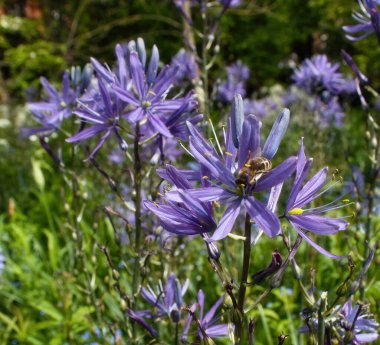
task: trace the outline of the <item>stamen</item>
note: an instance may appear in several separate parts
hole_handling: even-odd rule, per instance
[[[192,157],[194,158],[194,157],[190,151],[183,145],[182,141],[179,141],[179,145]]]
[[[241,240],[245,241],[246,237],[238,235],[236,235],[231,233],[230,232],[227,236],[234,240]]]
[[[204,176],[203,175],[202,179],[206,180],[210,178],[208,176]]]
[[[218,138],[216,134],[215,129],[211,120],[210,118],[209,121],[214,137],[219,150],[222,156],[223,156],[223,151],[219,142]]]
[[[232,156],[232,153],[227,151],[224,153],[229,156]]]

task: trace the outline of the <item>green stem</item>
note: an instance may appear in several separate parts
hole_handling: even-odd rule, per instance
[[[236,324],[235,333],[237,344],[240,344],[242,339],[242,331],[244,320],[244,305],[246,289],[246,285],[248,277],[250,259],[251,251],[251,224],[249,216],[247,212],[245,222],[245,234],[243,260],[241,278],[240,285],[238,293],[238,309],[241,314],[241,316]]]
[[[133,291],[134,295],[137,292],[139,283],[140,267],[139,258],[140,254],[141,238],[142,234],[141,229],[141,174],[141,162],[139,148],[140,126],[137,122],[134,143],[134,175],[135,205],[135,244],[134,248],[136,257],[134,268],[133,279]]]

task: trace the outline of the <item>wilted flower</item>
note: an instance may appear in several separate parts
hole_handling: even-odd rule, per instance
[[[230,329],[233,330],[233,324],[216,324],[219,320],[219,318],[214,316],[217,310],[223,302],[224,296],[218,299],[218,300],[211,308],[207,313],[204,313],[204,308],[205,296],[202,290],[199,290],[198,295],[198,303],[191,306],[188,318],[185,325],[181,339],[183,341],[187,340],[187,336],[192,321],[195,319],[197,320],[198,334],[201,339],[210,338],[224,337],[228,335]],[[199,306],[199,316],[196,316],[196,312],[198,309]]]
[[[285,210],[285,216],[299,235],[303,238],[316,249],[323,254],[335,259],[343,258],[330,253],[318,245],[306,235],[305,230],[320,235],[334,234],[347,228],[348,224],[344,219],[322,216],[323,213],[347,206],[344,204],[336,204],[341,198],[322,206],[306,209],[304,207],[331,189],[337,182],[329,186],[330,180],[326,180],[327,168],[323,168],[316,174],[303,186],[302,186],[307,176],[312,164],[312,159],[307,159],[304,152],[303,140],[301,140],[298,157],[295,180],[291,191],[288,200]]]
[[[363,39],[369,36],[374,32],[375,32],[380,43],[380,17],[378,9],[376,5],[380,5],[380,0],[358,0],[361,12],[355,10],[353,13],[353,18],[360,24],[343,26],[346,36],[349,40],[356,41]],[[352,36],[358,34],[358,36]]]

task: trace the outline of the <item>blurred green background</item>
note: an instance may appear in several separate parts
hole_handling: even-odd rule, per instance
[[[79,202],[78,209],[71,208],[75,197],[70,190],[73,182],[70,176],[61,175],[37,142],[20,139],[19,128],[30,116],[25,107],[26,100],[39,100],[41,75],[59,85],[63,71],[73,65],[84,65],[92,56],[103,62],[113,63],[115,44],[143,37],[148,48],[154,44],[160,48],[161,61],[167,63],[182,46],[182,21],[171,0],[133,0],[13,1],[0,1],[0,251],[4,254],[5,266],[0,274],[0,344],[124,344],[127,338],[115,332],[126,327],[122,305],[114,288],[114,282],[105,258],[97,247],[97,242],[106,244],[116,263],[128,265],[122,258],[132,255],[127,248],[119,245],[109,220],[104,214],[104,197],[110,190],[99,175],[89,169],[85,171],[80,157],[68,164],[77,173]],[[347,41],[341,29],[342,25],[352,23],[351,13],[357,2],[344,0],[247,0],[243,6],[229,10],[221,22],[220,50],[217,62],[210,73],[211,82],[225,75],[224,64],[240,59],[251,68],[251,76],[248,83],[249,93],[259,92],[264,87],[289,84],[292,71],[289,61],[299,61],[318,53],[326,53],[332,60],[341,62],[340,50],[345,49],[353,55],[364,73],[369,75],[374,88],[380,85],[380,64],[378,43],[373,37],[354,44]],[[286,344],[307,344],[306,338],[299,335],[297,329],[302,323],[298,285],[288,276],[283,289],[276,290],[267,305],[251,314],[257,317],[258,344],[277,344],[277,337],[282,333],[291,335]],[[351,117],[345,128],[334,133],[333,145],[313,143],[313,138],[309,138],[310,150],[324,159],[317,167],[328,163],[343,170],[342,174],[349,176],[347,161],[366,170],[365,149],[362,144],[364,115],[357,105],[348,113]],[[190,294],[202,286],[213,302],[222,293],[216,277],[212,275],[207,262],[198,252],[204,250],[201,242],[190,242],[184,256],[179,247],[165,258],[152,257],[152,267],[160,267],[160,259],[168,259],[180,278],[196,267]],[[305,245],[299,253],[302,269],[307,270],[317,267],[316,280],[318,288],[335,292],[341,279],[349,273],[347,267],[338,262],[327,260]],[[341,253],[353,250],[359,266],[362,259],[363,234],[353,229],[329,241],[322,239],[320,244]],[[261,252],[254,255],[253,260],[258,267],[265,267],[271,254],[282,242],[264,239]],[[367,298],[376,310],[380,305],[380,283],[371,267]],[[301,133],[294,130],[286,136],[290,148],[296,149]],[[226,240],[232,260],[239,247],[234,241]],[[80,237],[72,226],[80,216]],[[126,180],[122,170],[114,174],[121,180]],[[379,229],[379,220],[374,218],[374,229]],[[309,281],[313,273],[307,271],[304,278]],[[261,288],[256,286],[251,295],[257,295]],[[62,151],[68,158],[71,147]],[[122,275],[121,284],[127,284],[126,277]],[[344,149],[350,157],[341,157]]]

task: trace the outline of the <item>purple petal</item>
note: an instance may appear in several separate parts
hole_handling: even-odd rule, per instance
[[[338,260],[349,257],[347,256],[338,256],[331,253],[320,246],[310,239],[296,224],[291,222],[292,225],[296,230],[300,236],[304,239],[313,247],[319,252],[324,255],[328,257],[333,259]]]
[[[198,302],[200,309],[200,314],[199,319],[202,320],[203,318],[204,305],[205,297],[204,292],[201,290],[199,290],[198,293]]]
[[[227,324],[221,324],[219,325],[211,326],[205,330],[206,334],[211,338],[227,336],[229,333],[229,325]]]
[[[117,96],[117,97],[126,102],[129,104],[136,106],[139,106],[140,104],[134,95],[130,92],[116,85],[113,85],[113,89]]]
[[[293,156],[287,159],[275,168],[270,171],[260,178],[257,183],[254,189],[255,192],[258,192],[266,190],[285,181],[294,171],[296,167],[297,157]]]
[[[289,123],[290,117],[290,113],[289,109],[284,108],[278,116],[275,122],[265,143],[263,148],[262,155],[270,160],[274,157],[283,138],[286,132]]]
[[[186,175],[175,167],[171,165],[167,164],[166,167],[166,175],[165,179],[169,181],[173,184],[178,188],[185,189],[191,189],[192,187],[188,180],[187,181]],[[158,176],[162,177],[160,174]]]
[[[118,62],[118,66],[119,76],[121,86],[125,88],[127,85],[128,79],[128,75],[126,62],[124,54],[124,51],[120,44],[117,44],[115,50]]]
[[[99,125],[95,125],[85,129],[81,131],[75,135],[67,139],[66,138],[66,142],[71,143],[86,140],[94,136],[95,136],[109,128],[109,125],[100,124]]]
[[[105,142],[112,133],[113,132],[112,129],[109,129],[100,140],[96,146],[90,154],[88,158],[86,160],[93,158],[93,157],[97,152],[100,148]]]
[[[231,127],[232,139],[233,142],[235,147],[238,148],[239,146],[239,139],[241,136],[243,130],[244,118],[243,100],[240,94],[236,94],[233,99],[231,114],[231,119],[230,123]]]
[[[115,77],[113,73],[108,69],[107,69],[95,59],[93,58],[91,58],[91,62],[94,68],[97,73],[98,77],[100,77],[102,78],[109,83],[113,83],[115,81]]]
[[[141,62],[138,57],[137,53],[133,51],[130,55],[130,70],[133,81],[138,95],[141,100],[145,99],[146,93],[146,86],[144,78],[144,71]]]
[[[156,45],[154,45],[152,49],[151,57],[150,59],[148,68],[147,73],[147,82],[150,86],[155,80],[157,75],[159,60],[159,52]]]
[[[295,202],[294,207],[300,208],[304,205],[312,201],[315,194],[318,190],[320,190],[326,183],[327,169],[326,167],[322,169],[309,180],[304,186],[298,194]]]
[[[367,333],[365,334],[355,334],[355,340],[359,342],[360,344],[365,343],[369,343],[374,341],[378,339],[379,335],[376,333]]]
[[[173,136],[169,130],[166,126],[161,120],[158,115],[153,114],[149,112],[148,113],[148,117],[149,121],[152,125],[156,131],[157,131],[166,137],[170,138],[173,137]]]
[[[174,297],[175,281],[175,274],[172,272],[169,276],[165,289],[165,304],[168,310],[172,305],[174,301]]]
[[[127,119],[132,123],[135,123],[140,121],[143,119],[144,115],[144,110],[141,108],[143,107],[138,107],[134,109],[129,111],[122,116]]]
[[[202,324],[207,325],[210,323],[214,316],[217,310],[222,303],[224,299],[224,298],[222,295],[217,301],[210,309],[204,317],[202,321]],[[208,327],[206,326],[205,326],[206,328]]]
[[[60,97],[58,92],[56,90],[49,82],[46,78],[42,77],[41,76],[40,81],[44,88],[51,98],[52,98],[57,101],[59,101]]]
[[[249,115],[244,122],[241,138],[239,141],[240,143],[238,154],[238,169],[241,169],[250,157],[255,156],[259,154],[260,146],[260,123],[255,116]]]
[[[211,238],[211,240],[215,241],[220,240],[226,237],[231,231],[233,226],[234,226],[236,218],[237,218],[240,212],[241,204],[241,200],[237,200],[228,206],[220,221],[216,230]]]
[[[126,313],[128,317],[129,317],[142,326],[149,331],[152,337],[157,337],[158,335],[157,331],[138,315],[137,313],[130,309],[128,309]]]
[[[313,214],[307,215],[292,215],[287,217],[292,221],[297,224],[303,229],[313,232],[317,234],[324,235],[333,234],[339,231],[345,230],[348,226],[348,222],[344,221],[343,219],[326,217],[314,215]]]
[[[269,237],[273,237],[277,235],[280,231],[280,222],[277,216],[267,208],[264,204],[257,200],[253,197],[249,197],[245,199],[244,198],[244,202],[246,209],[252,220],[256,222],[260,229],[262,229]]]

